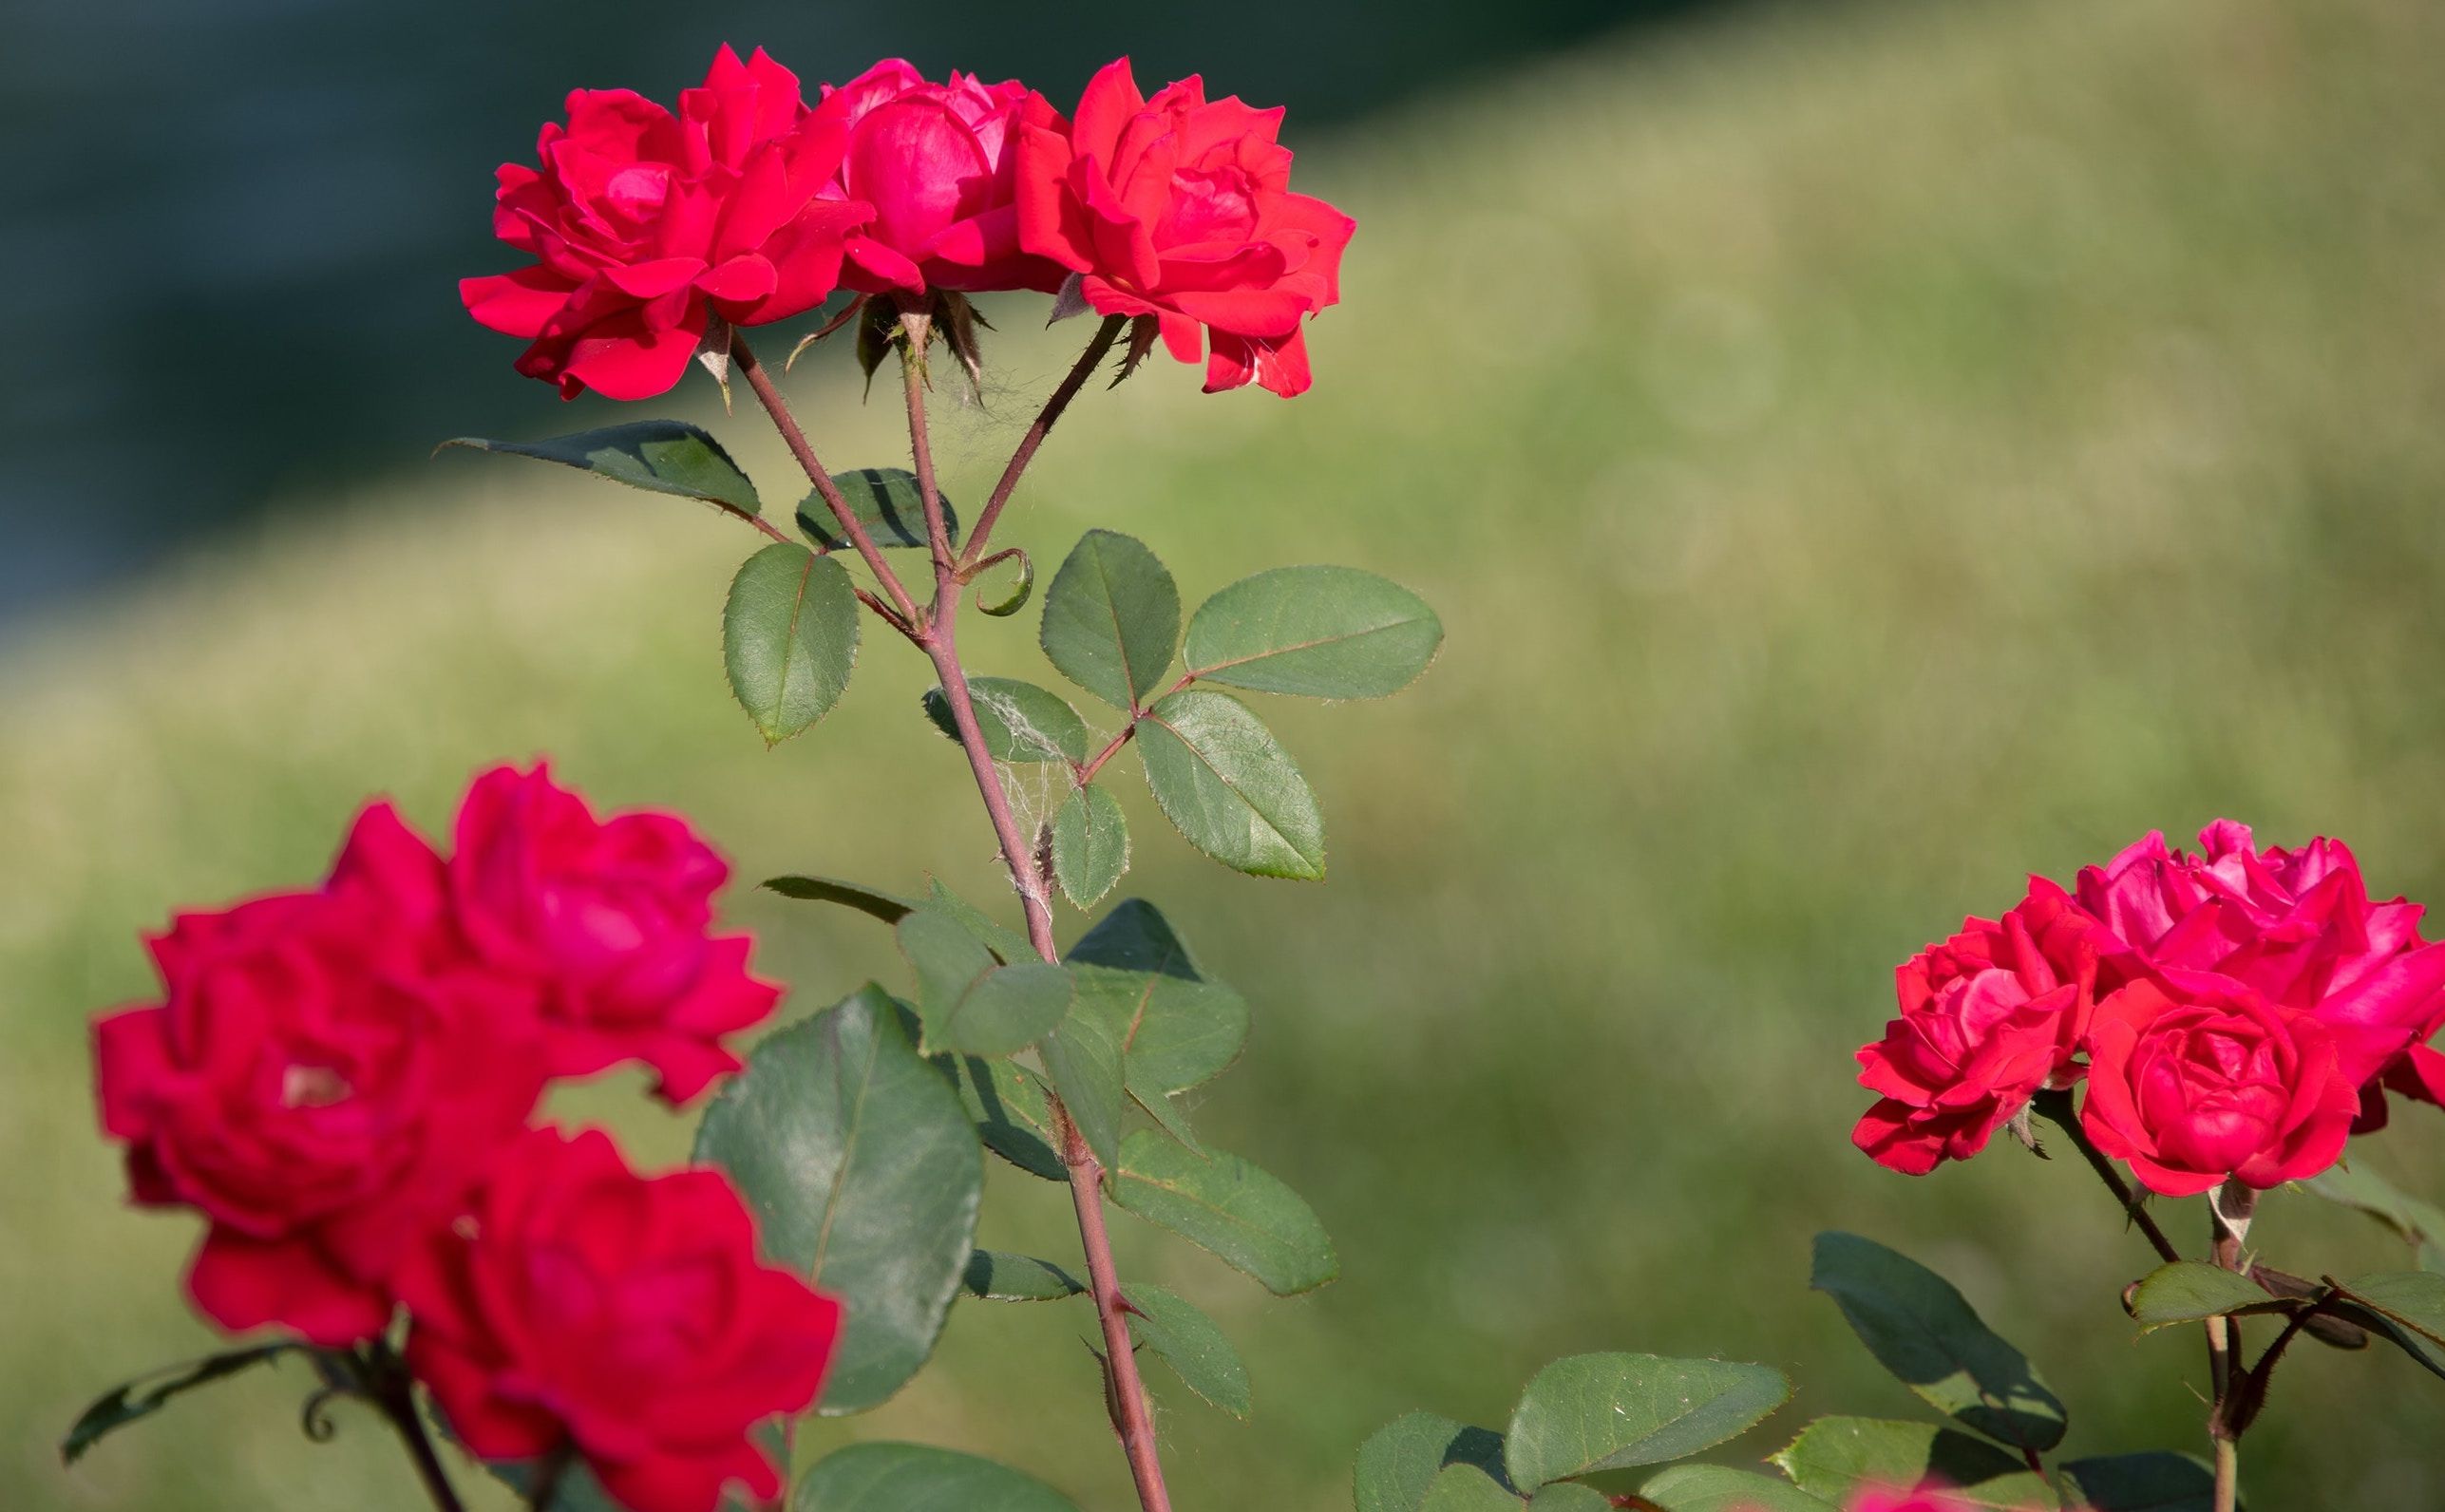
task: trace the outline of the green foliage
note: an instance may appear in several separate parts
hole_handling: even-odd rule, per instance
[[[1397,692],[1423,672],[1442,641],[1442,626],[1425,602],[1408,590],[1370,572],[1336,566],[1294,566],[1260,573],[1222,589],[1201,606],[1189,623],[1183,657],[1189,672],[1198,679],[1255,690],[1333,699],[1372,698]]]
[[[848,684],[859,644],[859,610],[854,586],[842,563],[791,543],[775,542],[747,558],[731,583],[723,619],[725,663],[732,691],[770,746],[799,732],[829,711]]]
[[[1431,1478],[1418,1504],[1418,1512],[1519,1512],[1523,1501],[1479,1467],[1463,1465],[1444,1467]]]
[[[1765,1366],[1627,1353],[1591,1353],[1555,1361],[1531,1379],[1515,1408],[1505,1439],[1505,1460],[1511,1484],[1526,1488],[1602,1470],[1669,1462],[1706,1448],[1749,1428],[1781,1405],[1791,1392],[1783,1374]]]
[[[1033,1257],[978,1249],[973,1252],[963,1272],[962,1286],[971,1295],[984,1300],[1006,1301],[1053,1300],[1082,1294],[1088,1289],[1059,1266]]]
[[[2216,1316],[2289,1311],[2299,1304],[2291,1299],[2275,1298],[2252,1279],[2216,1265],[2198,1261],[2178,1261],[2162,1266],[2138,1281],[2125,1297],[2126,1310],[2147,1332],[2173,1324],[2195,1322]]]
[[[1862,1486],[1909,1486],[1938,1477],[1972,1506],[2026,1511],[2058,1506],[2058,1499],[2041,1477],[2030,1472],[2021,1459],[1972,1435],[1927,1424],[1835,1416],[1817,1419],[1772,1459],[1801,1490],[1829,1503],[1841,1503]]]
[[[1040,1057],[1078,1131],[1101,1162],[1109,1167],[1117,1162],[1126,1094],[1122,1033],[1126,1019],[1116,1016],[1108,988],[1096,968],[1071,968],[1075,992],[1058,1028],[1044,1040]]]
[[[895,923],[919,905],[917,901],[844,880],[816,876],[787,875],[766,879],[763,887],[795,900],[828,901],[862,912],[886,923]]]
[[[903,469],[865,468],[830,475],[852,515],[878,547],[925,548],[930,545],[919,486],[915,475]],[[819,492],[811,491],[797,507],[797,522],[802,532],[828,552],[851,545],[831,508]],[[958,538],[958,518],[948,497],[938,495],[948,536],[955,544]]]
[[[2445,1209],[2403,1192],[2365,1164],[2355,1167],[2340,1163],[2301,1184],[2303,1189],[2337,1203],[2359,1210],[2384,1223],[2413,1247],[2419,1266],[2425,1270],[2445,1271]]]
[[[1927,1402],[1972,1427],[2015,1447],[2046,1451],[2060,1442],[2067,1426],[2066,1410],[2022,1352],[1988,1329],[1958,1291],[1932,1271],[1882,1245],[1855,1235],[1827,1231],[1815,1238],[1811,1287],[1831,1295],[1857,1334],[1883,1366]]]
[[[295,1342],[284,1341],[221,1352],[161,1370],[116,1387],[90,1404],[79,1416],[58,1446],[63,1464],[73,1465],[98,1441],[120,1428],[160,1411],[174,1397],[308,1347]]]
[[[1008,1055],[1032,1046],[1060,1024],[1073,993],[1070,974],[1058,966],[1033,959],[1006,965],[957,919],[930,906],[912,911],[895,926],[899,947],[918,976],[919,1012],[927,1050],[987,1056]]]
[[[1252,1410],[1249,1378],[1243,1364],[1224,1334],[1204,1313],[1172,1293],[1149,1283],[1130,1282],[1123,1289],[1130,1313],[1128,1324],[1133,1339],[1166,1361],[1185,1385],[1213,1407],[1244,1420]]]
[[[864,1410],[890,1397],[929,1357],[969,1261],[983,1174],[976,1136],[950,1083],[909,1046],[899,1004],[871,984],[840,1004],[766,1038],[708,1108],[695,1142],[695,1159],[728,1171],[753,1210],[767,1255],[844,1302],[844,1323],[818,1409],[828,1416]]]
[[[2070,1461],[2059,1466],[2065,1493],[2092,1512],[2212,1512],[2214,1485],[2212,1468],[2205,1462],[2185,1454],[2154,1451]]]
[[[757,518],[762,502],[751,482],[711,436],[696,425],[670,420],[645,420],[526,444],[464,437],[443,442],[442,447],[459,446],[557,463],[642,489],[707,501],[743,518]]]
[[[1252,710],[1228,694],[1190,690],[1167,695],[1148,709],[1136,734],[1146,775],[1159,806],[1184,837],[1206,855],[1250,875],[1320,880],[1326,869],[1323,821],[1317,800],[1290,756]]]
[[[1126,819],[1118,802],[1102,789],[1089,783],[1074,788],[1056,812],[1052,823],[1052,860],[1055,879],[1062,892],[1075,907],[1087,908],[1101,900],[1115,886],[1129,863],[1129,840]]]
[[[1560,1482],[1542,1486],[1528,1501],[1528,1512],[1609,1512],[1613,1504],[1609,1497],[1591,1486],[1574,1482]]]
[[[789,1512],[1079,1512],[1074,1503],[1040,1482],[985,1459],[929,1446],[896,1443],[873,1442],[851,1445],[829,1455],[802,1477],[789,1501]]]
[[[1132,538],[1104,529],[1087,532],[1063,563],[1046,591],[1039,638],[1046,655],[1070,680],[1117,709],[1132,709],[1164,681],[1180,636],[1181,602],[1172,576],[1151,551]]]
[[[2445,1377],[2445,1275],[2428,1271],[2383,1273],[2354,1277],[2341,1284],[2341,1294],[2356,1305],[2349,1314],[2355,1320],[2368,1322],[2429,1370]]]
[[[982,910],[955,894],[937,879],[930,879],[922,905],[957,922],[1004,962],[1036,962],[1039,958],[1028,936],[995,920]]]
[[[1500,1435],[1484,1428],[1466,1426],[1431,1412],[1414,1411],[1398,1418],[1371,1436],[1358,1450],[1355,1479],[1355,1512],[1419,1512],[1438,1476],[1450,1466],[1472,1467],[1510,1495],[1502,1465],[1503,1444]]]
[[[971,699],[987,751],[997,761],[1023,763],[1066,762],[1074,765],[1087,760],[1089,732],[1075,709],[1056,694],[1032,684],[1009,678],[976,677],[970,680]],[[947,699],[939,688],[927,690],[922,699],[925,715],[947,738],[959,739]]]
[[[1322,1286],[1338,1276],[1338,1261],[1333,1244],[1311,1208],[1283,1183],[1242,1158],[1217,1150],[1200,1156],[1152,1130],[1140,1130],[1125,1140],[1111,1180],[1111,1196],[1123,1208],[1195,1242],[1255,1278],[1278,1295],[1291,1295]]]
[[[1782,1482],[1749,1471],[1715,1465],[1692,1464],[1673,1466],[1645,1482],[1639,1495],[1667,1512],[1832,1512],[1831,1504]]]
[[[1223,984],[1206,979],[1167,920],[1150,902],[1130,898],[1118,905],[1073,945],[1069,955],[1083,1001],[1090,999],[1116,1024],[1125,1054],[1126,1087],[1130,1099],[1176,1138],[1195,1148],[1195,1142],[1171,1098],[1215,1078],[1238,1057],[1248,1036],[1249,1013],[1244,1000]]]

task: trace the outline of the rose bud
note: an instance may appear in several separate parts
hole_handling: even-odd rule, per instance
[[[537,168],[509,162],[499,168],[495,235],[538,260],[516,273],[463,280],[462,301],[480,324],[532,341],[517,370],[559,385],[565,398],[588,389],[626,401],[658,395],[674,386],[715,318],[742,327],[785,319],[815,307],[836,288],[844,236],[872,217],[866,204],[818,196],[840,170],[846,137],[837,111],[809,110],[795,75],[759,50],[745,64],[725,45],[701,87],[682,92],[678,116],[629,90],[578,90],[569,95],[567,126],[547,123],[539,137]]]
[[[1286,397],[1303,392],[1312,381],[1301,322],[1338,300],[1338,267],[1355,222],[1327,202],[1288,190],[1292,154],[1276,141],[1283,111],[1256,110],[1235,97],[1209,103],[1194,75],[1144,99],[1125,57],[1101,70],[1084,91],[1073,122],[1040,101],[1031,102],[1020,138],[1017,196],[1021,246],[1079,274],[1077,294],[1100,313],[1138,316],[1153,328],[1176,360],[1194,364],[1206,350],[1206,392],[1255,383]]]
[[[839,1332],[842,1309],[794,1275],[758,1263],[750,1214],[725,1175],[701,1168],[647,1179],[633,1173],[607,1134],[539,1128],[503,1153],[467,1224],[438,1234],[403,1271],[398,1289],[412,1316],[407,1357],[462,1442],[486,1460],[527,1461],[567,1452],[578,1455],[613,1499],[633,1512],[714,1512],[726,1484],[741,1484],[761,1505],[781,1496],[780,1471],[749,1438],[764,1419],[806,1409],[816,1400]]]
[[[1972,1157],[2051,1080],[2065,1084],[2075,1073],[2071,1060],[2093,1006],[2097,956],[2096,926],[2053,883],[2032,878],[2027,898],[1999,920],[1966,919],[1962,933],[1923,952],[1896,970],[1900,1016],[1888,1022],[1885,1040],[1860,1049],[1861,1084],[1882,1097],[1854,1129],[1853,1142],[1878,1162],[1907,1174],[1924,1175],[1943,1160]]]
[[[448,882],[457,923],[474,954],[494,970],[532,985],[539,995],[552,1075],[576,1078],[635,1060],[657,1072],[659,1095],[673,1103],[686,1101],[741,1064],[719,1041],[769,1016],[781,989],[748,974],[749,936],[711,934],[711,898],[729,879],[728,864],[677,816],[641,811],[597,821],[581,797],[556,784],[540,764],[528,773],[498,767],[474,782],[460,810]]]
[[[1032,92],[1015,80],[988,85],[975,76],[953,72],[945,85],[931,84],[906,61],[882,61],[847,85],[824,89],[825,107],[838,112],[849,137],[841,170],[822,193],[826,198],[870,203],[875,217],[863,231],[847,237],[843,283],[863,293],[1018,290],[1056,291],[1067,274],[1061,265],[1021,250],[1017,235],[1015,127]]]
[[[2335,1036],[2316,1017],[2275,1004],[2241,982],[2192,973],[2172,989],[2149,980],[2125,986],[2098,1004],[2091,1028],[2088,1092],[2080,1111],[2081,1125],[2100,1151],[2127,1161],[2144,1184],[2161,1195],[2179,1197],[2205,1192],[2228,1179],[2262,1189],[2317,1175],[2340,1158],[2360,1103],[2356,1084],[2338,1063]]]
[[[432,1230],[450,1221],[502,1144],[516,1138],[541,1089],[542,1055],[526,992],[470,968],[433,925],[441,862],[384,804],[362,815],[332,885],[323,891],[266,897],[218,914],[185,914],[150,944],[165,986],[162,1004],[108,1013],[96,1023],[97,1092],[106,1133],[126,1142],[131,1190],[140,1204],[194,1206],[211,1222],[187,1280],[198,1308],[229,1331],[278,1323],[321,1345],[342,1346],[381,1332],[392,1314],[387,1283],[399,1259]]]

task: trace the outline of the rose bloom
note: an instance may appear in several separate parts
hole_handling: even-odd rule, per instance
[[[1292,155],[1276,141],[1283,111],[1253,109],[1235,97],[1209,103],[1197,76],[1172,84],[1149,101],[1141,95],[1126,57],[1099,71],[1083,94],[1073,122],[1038,99],[1030,102],[1019,142],[1017,198],[1022,247],[1079,274],[1079,294],[1097,312],[1150,319],[1175,359],[1192,364],[1206,350],[1206,392],[1256,383],[1284,397],[1303,392],[1312,381],[1301,322],[1338,300],[1338,269],[1355,222],[1324,201],[1288,190]]]
[[[1855,1126],[1853,1142],[1879,1163],[1911,1175],[1924,1175],[1942,1161],[1974,1156],[2050,1080],[2067,1081],[2075,1073],[2071,1060],[2093,1006],[2097,962],[2096,926],[2053,883],[2033,877],[2026,898],[1998,920],[1967,918],[1960,935],[1929,947],[1896,970],[1900,1016],[1888,1022],[1885,1039],[1860,1049],[1861,1083],[1882,1098]]]
[[[2273,1003],[2242,982],[2193,974],[2173,991],[2144,979],[2124,987],[2099,1004],[2090,1030],[2090,1074],[2080,1122],[2100,1151],[2126,1160],[2147,1187],[2168,1197],[2195,1196],[2230,1178],[2260,1190],[2319,1174],[2339,1159],[2360,1106],[2359,1087],[2338,1063],[2335,1036],[2314,1016]]]
[[[448,939],[417,923],[434,917],[441,863],[386,804],[363,813],[328,889],[262,898],[217,914],[184,914],[150,944],[165,987],[162,1003],[106,1014],[96,1022],[97,1090],[105,1132],[126,1142],[130,1185],[138,1203],[192,1205],[211,1223],[187,1280],[198,1308],[232,1332],[278,1323],[321,1345],[342,1346],[381,1332],[392,1314],[386,1283],[403,1255],[456,1214],[498,1151],[517,1135],[541,1089],[542,1055],[526,992],[468,968]],[[392,888],[422,889],[422,898],[394,898]]]
[[[809,111],[795,75],[759,50],[745,64],[725,45],[701,87],[682,92],[677,115],[628,89],[574,91],[568,98],[568,124],[546,123],[538,141],[538,168],[509,162],[499,168],[495,235],[538,261],[511,274],[463,280],[460,294],[470,314],[488,328],[532,341],[517,370],[559,385],[565,398],[588,388],[622,401],[653,397],[674,386],[715,317],[742,327],[787,318],[818,305],[837,285],[844,236],[872,217],[869,205],[818,196],[840,170],[846,137],[837,111]]]
[[[1914,1489],[1868,1487],[1858,1492],[1846,1503],[1845,1512],[1977,1512],[1974,1503],[1951,1494],[1942,1483],[1928,1482]]]
[[[2126,947],[2110,954],[2103,970],[2110,986],[2153,973],[2169,977],[2207,972],[2243,982],[2274,1002],[2312,1013],[2333,1031],[2341,1067],[2358,1086],[2394,1066],[2389,1082],[2417,1096],[2425,1092],[2405,1052],[2445,1026],[2445,944],[2428,944],[2417,934],[2422,907],[2400,899],[2373,903],[2352,851],[2341,841],[2322,837],[2299,849],[2256,846],[2248,826],[2220,820],[2202,832],[2200,856],[2167,849],[2162,835],[2151,833],[2105,866],[2083,870],[2076,884],[2079,899]],[[2370,1087],[2370,1118],[2382,1123],[2382,1096]]]
[[[541,764],[524,773],[504,765],[475,781],[460,808],[448,882],[456,923],[476,956],[507,976],[533,984],[539,994],[552,1075],[583,1077],[633,1059],[655,1070],[663,1098],[683,1103],[741,1064],[720,1039],[766,1019],[780,998],[780,988],[748,974],[749,936],[711,934],[711,898],[729,879],[729,865],[676,815],[637,811],[597,821],[582,798],[554,783]]]
[[[849,136],[840,172],[823,192],[826,198],[872,205],[872,223],[846,240],[845,285],[864,293],[1058,289],[1067,273],[1060,265],[1023,251],[1019,244],[1015,180],[1015,129],[1022,107],[1033,94],[1015,80],[989,85],[975,76],[953,72],[945,85],[929,84],[912,65],[897,58],[880,63],[845,85],[824,87],[824,107],[838,114]]]
[[[402,1271],[398,1289],[412,1316],[407,1358],[467,1448],[489,1460],[529,1460],[573,1448],[614,1499],[633,1512],[714,1512],[726,1484],[739,1484],[761,1504],[782,1495],[781,1474],[748,1436],[762,1420],[805,1409],[816,1400],[841,1324],[841,1307],[791,1274],[758,1264],[751,1217],[726,1176],[706,1168],[644,1179],[632,1171],[606,1134],[540,1128],[502,1155],[469,1223],[440,1234]]]

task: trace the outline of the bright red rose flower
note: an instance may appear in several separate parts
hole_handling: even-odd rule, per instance
[[[2238,981],[2201,974],[2171,990],[2144,979],[2124,987],[2099,1004],[2091,1027],[2089,1088],[2079,1117],[2099,1150],[2126,1161],[2148,1188],[2168,1197],[2195,1196],[2230,1178],[2260,1190],[2317,1175],[2339,1159],[2360,1106],[2358,1085],[2339,1065],[2335,1038],[2315,1017],[2276,1004]]]
[[[1896,970],[1900,1016],[1888,1022],[1885,1040],[1860,1049],[1861,1084],[1882,1097],[1854,1128],[1853,1143],[1880,1163],[1911,1175],[1924,1175],[1942,1161],[1974,1156],[2050,1080],[2065,1085],[2075,1072],[2071,1060],[2093,1007],[2098,951],[2097,926],[2050,882],[2033,878],[2025,899],[1998,920],[1967,918],[1961,934],[1930,947]]]
[[[454,1217],[500,1148],[518,1135],[542,1087],[542,1058],[527,993],[468,968],[445,936],[411,922],[434,919],[441,863],[385,803],[364,812],[330,888],[264,898],[218,914],[184,914],[150,944],[165,986],[162,1004],[104,1014],[95,1025],[98,1095],[105,1132],[126,1142],[131,1190],[140,1204],[195,1206],[211,1223],[187,1282],[198,1308],[229,1331],[281,1324],[320,1345],[345,1345],[381,1332],[392,1314],[387,1281],[403,1255]],[[394,887],[425,899],[403,913]]]
[[[558,383],[565,398],[588,388],[622,401],[653,397],[674,386],[714,317],[744,327],[787,318],[818,305],[837,285],[844,236],[872,217],[869,205],[819,196],[840,170],[847,138],[837,111],[808,109],[796,76],[758,49],[745,64],[725,45],[701,87],[682,92],[678,115],[628,90],[577,90],[568,97],[568,124],[546,123],[538,142],[539,169],[510,162],[499,168],[495,234],[539,260],[516,273],[463,280],[461,299],[479,323],[534,343],[516,364],[521,373]]]
[[[2333,1031],[2342,1070],[2360,1086],[2392,1065],[2402,1088],[2420,1096],[2418,1079],[2402,1075],[2408,1048],[2445,1026],[2445,945],[2423,942],[2417,929],[2423,909],[2400,898],[2374,903],[2353,854],[2341,841],[2321,837],[2303,848],[2256,847],[2248,826],[2220,820],[2202,832],[2200,856],[2171,850],[2152,832],[2103,868],[2086,868],[2078,879],[2078,897],[2127,947],[2109,955],[2104,976],[2113,984],[2152,973],[2173,978],[2208,972],[2242,982],[2277,1003],[2314,1014]],[[2372,1119],[2382,1122],[2382,1098],[2370,1087]]]
[[[1209,103],[1194,75],[1144,99],[1125,57],[1098,72],[1083,94],[1073,122],[1039,100],[1031,102],[1020,136],[1017,194],[1021,246],[1080,274],[1079,293],[1098,312],[1151,318],[1175,359],[1194,364],[1207,347],[1206,392],[1256,383],[1285,397],[1304,392],[1312,381],[1301,322],[1339,299],[1337,271],[1355,222],[1324,201],[1288,190],[1292,154],[1276,141],[1283,111],[1253,109],[1235,97]]]
[[[1016,126],[1032,92],[1015,80],[989,85],[975,76],[953,72],[945,85],[931,84],[910,64],[895,58],[879,64],[845,85],[823,89],[826,108],[838,111],[849,137],[841,171],[824,193],[829,198],[871,204],[875,216],[866,229],[847,238],[843,283],[863,293],[1016,290],[1057,291],[1067,273],[1062,266],[1020,248],[1016,198]]]
[[[1942,1483],[1929,1482],[1914,1489],[1868,1487],[1855,1493],[1845,1505],[1845,1512],[1976,1512],[1973,1503],[1952,1494]]]
[[[729,878],[728,864],[676,815],[638,811],[597,821],[581,797],[556,784],[541,765],[523,774],[506,765],[484,774],[473,784],[460,810],[448,880],[456,922],[475,955],[495,971],[534,985],[540,995],[552,1075],[583,1077],[633,1059],[654,1069],[664,1098],[683,1103],[741,1064],[720,1039],[766,1019],[780,998],[780,989],[747,973],[750,938],[711,934],[711,898]]]
[[[758,1264],[751,1216],[726,1176],[705,1168],[643,1179],[629,1169],[609,1136],[541,1128],[502,1155],[469,1224],[441,1234],[402,1271],[398,1289],[412,1316],[407,1357],[467,1447],[489,1460],[528,1460],[574,1447],[613,1498],[634,1512],[714,1512],[725,1484],[737,1483],[761,1503],[780,1497],[781,1475],[748,1436],[767,1417],[805,1409],[817,1398],[841,1324],[841,1307],[793,1275]]]

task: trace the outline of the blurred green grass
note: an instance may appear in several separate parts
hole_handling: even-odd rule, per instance
[[[1773,9],[1578,56],[1304,148],[1302,177],[1359,216],[1345,306],[1318,324],[1312,396],[1207,398],[1166,362],[1084,405],[1046,451],[1011,527],[1047,569],[1089,523],[1140,534],[1199,595],[1277,561],[1352,560],[1405,579],[1443,609],[1449,648],[1421,688],[1385,705],[1266,708],[1325,799],[1334,879],[1322,888],[1241,880],[1194,859],[1136,792],[1134,892],[1156,898],[1259,1009],[1252,1052],[1197,1110],[1204,1131],[1290,1179],[1338,1237],[1345,1279],[1291,1304],[1124,1220],[1124,1266],[1207,1305],[1238,1338],[1256,1380],[1256,1421],[1230,1424],[1154,1376],[1183,1508],[1338,1509],[1358,1439],[1412,1406],[1494,1424],[1536,1365],[1583,1348],[1726,1353],[1792,1370],[1800,1401],[1731,1454],[1765,1453],[1814,1411],[1915,1412],[1805,1285],[1809,1233],[1841,1225],[1943,1268],[2064,1390],[2078,1453],[2195,1445],[2202,1361],[2189,1339],[2132,1341],[2113,1294],[2146,1260],[2079,1168],[2010,1151],[1911,1182],[1849,1151],[1851,1047],[1879,1030],[1892,962],[2038,870],[2060,876],[2142,832],[2235,813],[2278,837],[2349,836],[2380,891],[2445,897],[2445,709],[2433,681],[2445,512],[2445,123],[2433,103],[2445,15],[2424,0],[2077,0],[2044,7],[1972,2]],[[312,877],[362,793],[381,788],[433,824],[476,765],[542,752],[602,802],[684,808],[730,847],[743,878],[817,869],[904,887],[929,870],[993,898],[991,847],[958,761],[916,714],[922,662],[877,635],[835,716],[768,755],[720,684],[720,591],[753,539],[712,515],[527,464],[456,456],[346,499],[302,499],[263,531],[51,622],[0,665],[0,1501],[10,1507],[407,1508],[410,1486],[370,1419],[317,1448],[294,1431],[301,1377],[264,1376],[187,1404],[61,1473],[55,1436],[104,1385],[209,1344],[177,1295],[188,1219],[127,1212],[87,1109],[84,1014],[148,991],[134,933],[174,907]],[[808,1435],[891,1434],[995,1452],[1108,1509],[1128,1504],[1075,1313],[974,1305],[957,1311],[938,1364],[885,1410]],[[2420,1505],[2445,1497],[2433,1382],[2400,1360],[2317,1354],[2294,1362],[2246,1457],[2259,1506]],[[803,1012],[894,964],[866,921],[739,891]],[[1083,329],[1005,338],[990,403],[943,425],[950,483],[972,498]],[[2291,1270],[2393,1263],[2388,1245],[2302,1198],[2276,1198],[2256,1237]],[[893,415],[832,375],[791,385],[835,466],[895,461]],[[988,1241],[1070,1254],[1059,1194],[997,1172]],[[572,1116],[615,1120],[642,1159],[677,1160],[688,1133],[616,1082],[574,1095]],[[2432,1193],[2445,1188],[2436,1115],[2409,1110],[2366,1158]],[[1050,679],[1023,624],[970,620],[982,670]],[[792,470],[749,414],[712,422],[778,501]]]

